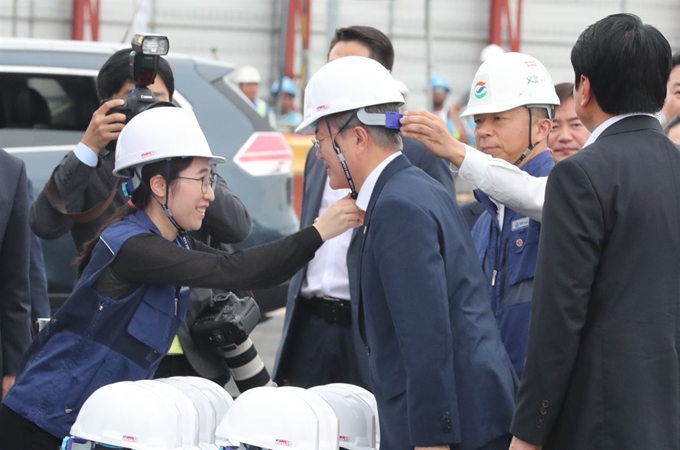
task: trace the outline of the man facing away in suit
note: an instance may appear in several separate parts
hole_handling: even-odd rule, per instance
[[[355,281],[348,272],[347,252],[351,243],[357,240],[358,230],[350,230],[337,238],[324,244],[309,264],[291,279],[281,343],[278,351],[273,376],[279,384],[309,387],[336,382],[350,383],[370,388],[366,352],[358,337],[350,315],[350,287]],[[329,61],[348,56],[360,56],[372,58],[391,71],[394,61],[394,49],[388,37],[376,28],[360,26],[337,29],[331,44],[328,57]],[[301,219],[301,227],[309,226],[333,202],[347,195],[349,189],[333,190],[328,183],[328,177],[323,163],[315,157],[316,153],[313,147],[306,158]],[[451,196],[455,198],[455,188],[452,175],[444,161],[431,155],[423,145],[412,139],[404,139],[403,153],[413,165],[417,166],[441,184]]]
[[[305,119],[297,131],[316,134],[317,156],[325,165],[332,189],[350,188],[351,194],[366,212],[365,225],[349,251],[348,260],[354,260],[355,283],[351,284],[352,319],[357,325],[368,359],[369,379],[378,404],[382,448],[393,450],[430,448],[447,449],[451,446],[465,450],[506,448],[509,441],[507,429],[513,404],[516,378],[500,337],[485,291],[483,274],[476,260],[474,247],[461,214],[453,198],[436,182],[415,166],[403,155],[398,111],[403,99],[389,72],[374,60],[362,57],[344,57],[328,63],[311,78],[305,93]]]
[[[0,148],[0,322],[0,372],[2,376],[2,395],[3,399],[14,383],[16,374],[23,356],[31,342],[30,321],[30,313],[31,307],[29,277],[30,240],[28,224],[28,211],[29,205],[28,186],[24,162]]]
[[[570,54],[575,76],[576,113],[592,134],[581,151],[556,165],[548,179],[532,305],[528,353],[511,429],[514,436],[510,449],[570,450],[575,449],[625,450],[630,449],[680,449],[680,315],[680,233],[680,152],[665,135],[654,114],[662,108],[671,66],[671,48],[661,32],[630,14],[613,14],[588,27],[579,37]]]

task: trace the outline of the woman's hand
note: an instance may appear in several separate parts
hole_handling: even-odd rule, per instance
[[[356,201],[349,196],[330,205],[322,215],[316,219],[313,225],[319,233],[323,241],[330,239],[339,235],[349,229],[354,228],[363,224],[364,214],[356,205]]]

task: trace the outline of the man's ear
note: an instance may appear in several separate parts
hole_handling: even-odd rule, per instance
[[[534,121],[534,128],[536,135],[538,141],[542,141],[542,140],[547,138],[552,129],[552,121],[546,118],[541,118]]]
[[[580,104],[580,108],[586,108],[593,100],[592,92],[590,83],[589,79],[585,76],[581,74],[580,79],[579,91],[581,91]]]
[[[361,154],[368,148],[369,136],[365,128],[361,126],[354,127],[354,136],[353,136],[357,150],[357,153]]]
[[[157,174],[150,179],[149,186],[153,195],[158,198],[164,199],[166,194],[166,182],[165,178],[161,175]]]

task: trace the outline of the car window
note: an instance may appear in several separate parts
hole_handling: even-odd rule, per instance
[[[36,129],[74,131],[83,131],[87,128],[92,114],[97,108],[99,104],[96,91],[94,78],[90,76],[60,75],[21,73],[0,73],[0,128],[13,129]]]

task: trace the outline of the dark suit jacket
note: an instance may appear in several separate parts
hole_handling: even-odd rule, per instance
[[[411,165],[406,158],[400,156],[388,164],[378,179],[368,204],[356,254],[358,283],[352,287],[352,298],[358,299],[354,313],[369,354],[369,370],[371,383],[378,405],[381,428],[381,445],[392,450],[424,446],[460,444],[460,450],[477,449],[507,433],[512,415],[517,380],[505,349],[486,293],[485,282],[467,226],[455,201],[436,183]]]
[[[72,151],[61,161],[53,178],[68,212],[80,212],[87,211],[107,198],[118,180],[112,173],[114,165],[113,153],[109,153],[105,150],[99,160],[99,165],[95,168],[83,164]],[[240,242],[249,235],[251,224],[250,216],[242,202],[230,191],[224,179],[218,176],[218,183],[215,189],[215,199],[207,210],[201,229],[189,235],[203,242],[207,242],[209,236],[214,240],[225,244]],[[61,214],[51,206],[44,193],[40,193],[31,208],[30,217],[31,228],[35,234],[44,239],[56,239],[70,230],[77,248],[81,248],[82,244],[93,238],[116,210],[127,201],[120,189],[111,204],[101,216],[89,223],[74,223],[70,217]],[[227,373],[226,363],[217,350],[211,349],[206,350],[198,349],[192,341],[187,324],[191,324],[204,305],[209,302],[210,290],[204,289],[192,289],[187,316],[180,328],[178,335],[186,356],[194,369],[202,376],[208,378],[216,378]]]
[[[29,205],[26,174],[24,162],[0,149],[0,375],[16,374],[20,362],[31,341],[30,320],[30,298],[29,275],[30,243],[28,223],[28,211]]]
[[[483,204],[477,201],[473,201],[460,206],[461,211],[465,219],[467,226],[471,232],[477,221],[481,215],[485,210],[485,208]]]
[[[680,152],[664,134],[657,120],[648,116],[632,116],[612,125],[591,145],[556,165],[548,180],[534,286],[528,354],[511,431],[516,436],[531,443],[544,445],[543,449],[680,449],[680,236]]]
[[[30,285],[31,309],[31,325],[34,326],[38,318],[49,318],[51,315],[47,281],[41,241],[34,233],[30,232],[30,269],[29,273]],[[34,200],[32,181],[28,178],[28,190],[29,200],[31,204]]]
[[[307,156],[303,181],[303,190],[302,207],[300,223],[301,229],[310,226],[318,215],[327,178],[325,166],[316,156],[316,151],[312,148]],[[403,138],[403,153],[410,161],[440,183],[455,200],[455,187],[452,174],[449,169],[448,162],[435,157],[419,142],[411,139]],[[296,298],[298,298],[302,284],[306,276],[307,265],[290,280],[281,344],[279,347],[273,372],[274,380],[280,381],[281,373],[281,368],[285,368],[291,352],[297,350],[289,348],[289,332],[294,323]],[[357,355],[359,366],[365,386],[369,386],[367,367],[367,357],[364,350],[363,345],[354,346],[359,349]],[[355,230],[351,241],[356,242],[357,230]],[[350,270],[350,286],[354,283],[351,276],[354,271]],[[348,259],[347,264],[351,268],[354,263]],[[361,343],[355,339],[356,343]]]

